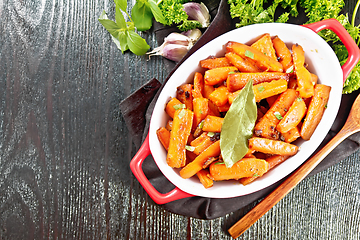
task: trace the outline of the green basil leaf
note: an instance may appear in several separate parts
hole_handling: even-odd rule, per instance
[[[116,38],[118,37],[119,27],[115,22],[109,19],[108,19],[107,15],[105,11],[103,11],[101,15],[100,15],[98,19],[99,21],[110,34]]]
[[[117,24],[119,28],[126,29],[127,27],[125,19],[122,13],[118,7],[116,7],[115,17],[116,23]]]
[[[228,168],[243,158],[248,151],[248,139],[252,137],[256,119],[257,117],[257,109],[253,87],[253,82],[251,79],[246,85],[240,92],[231,105],[230,108],[226,114],[223,123],[220,138],[220,144],[221,152],[223,159],[225,163]]]
[[[123,54],[127,49],[128,51],[129,47],[127,43],[127,37],[125,32],[119,32],[118,36],[117,38],[112,35],[111,34],[112,40],[116,45],[122,52]]]
[[[137,1],[133,7],[131,12],[131,16],[137,30],[141,31],[145,31],[150,29],[152,25],[153,14],[152,13],[151,9],[145,4],[139,1]]]
[[[127,8],[127,0],[114,0],[116,7],[121,9],[122,11],[126,12]]]
[[[156,21],[163,24],[166,24],[166,21],[164,15],[163,16],[162,12],[158,6],[155,1],[151,0],[147,0],[149,1],[145,3],[150,9]]]
[[[132,31],[127,31],[127,43],[129,47],[130,51],[137,55],[141,55],[145,54],[150,47],[143,38],[139,36],[136,32]]]

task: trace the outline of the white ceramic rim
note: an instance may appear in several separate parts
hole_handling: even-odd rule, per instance
[[[315,151],[327,134],[331,127],[335,119],[340,106],[343,82],[343,73],[339,62],[335,54],[329,45],[317,34],[311,30],[302,26],[283,23],[264,23],[247,26],[230,31],[216,38],[204,45],[183,62],[173,74],[165,85],[160,94],[156,104],[150,121],[149,136],[150,151],[156,163],[160,170],[169,181],[183,191],[194,195],[211,198],[228,198],[241,196],[256,192],[273,184],[285,177],[292,172],[298,167]],[[318,75],[320,83],[328,85],[332,87],[326,111],[320,123],[309,141],[297,141],[296,145],[300,146],[298,153],[270,171],[255,181],[245,186],[236,181],[231,181],[215,182],[213,187],[205,189],[196,176],[189,179],[183,179],[179,174],[179,169],[173,169],[166,164],[166,152],[157,137],[156,130],[165,125],[168,119],[164,110],[165,105],[169,98],[175,96],[176,91],[176,87],[183,83],[191,81],[196,71],[203,71],[199,65],[199,61],[210,56],[223,56],[225,51],[224,44],[230,41],[236,41],[242,43],[249,44],[253,42],[264,33],[268,33],[272,36],[278,35],[290,48],[292,44],[298,44],[302,46],[305,52],[306,61],[309,71]]]

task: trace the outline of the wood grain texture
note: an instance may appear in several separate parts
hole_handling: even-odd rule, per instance
[[[148,61],[146,56],[136,56],[128,52],[122,54],[112,42],[109,35],[97,20],[103,9],[107,11],[110,18],[114,19],[114,5],[112,1],[89,0],[42,0],[36,1],[6,0],[0,2],[0,200],[0,239],[200,239],[232,239],[225,231],[254,205],[217,219],[206,221],[176,215],[166,211],[152,201],[130,172],[128,163],[136,151],[119,109],[119,103],[153,76],[162,82],[168,74],[161,58],[156,57]],[[240,239],[359,239],[360,209],[360,174],[359,153],[357,152],[339,164],[304,181],[244,234]],[[141,34],[153,48],[157,46],[155,35],[151,31]],[[129,7],[135,2],[129,0]]]

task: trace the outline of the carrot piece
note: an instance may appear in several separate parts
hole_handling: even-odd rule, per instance
[[[180,109],[175,111],[173,122],[172,130],[170,133],[170,138],[168,151],[166,161],[169,166],[175,168],[179,168],[184,166],[186,162],[186,152],[185,147],[188,141],[189,136],[191,131],[193,120],[193,112],[187,109]]]
[[[193,98],[203,97],[204,82],[203,75],[201,73],[197,72],[194,75],[193,83],[193,87],[194,89],[192,91]]]
[[[209,173],[209,171],[205,169],[203,169],[198,172],[197,171],[197,176],[205,188],[208,188],[213,186],[213,181],[212,179],[208,177]]]
[[[211,69],[215,68],[224,67],[232,66],[232,64],[227,58],[223,57],[210,57],[212,58],[205,59],[200,61],[200,66],[203,68]]]
[[[223,86],[221,86],[217,88],[208,96],[209,100],[213,102],[217,107],[225,105],[228,101],[228,96],[229,92],[227,87],[222,85]]]
[[[268,170],[267,172],[272,169],[276,166],[283,162],[290,157],[288,156],[275,155],[270,157],[266,159],[265,159],[268,163]],[[256,179],[260,177],[259,175],[254,175],[256,176],[242,178],[239,180],[241,184],[246,185],[252,182]]]
[[[266,99],[266,100],[270,108],[272,105],[273,105],[279,96],[280,95],[273,95],[275,96],[271,96],[267,98]]]
[[[156,132],[157,136],[159,140],[166,150],[168,150],[170,138],[170,131],[163,127],[160,127]]]
[[[265,160],[253,158],[244,158],[239,161],[235,163],[231,168],[227,168],[225,164],[220,164],[217,162],[212,163],[209,168],[210,176],[216,181],[235,179],[240,179],[240,178],[253,176],[254,174],[261,176],[268,170],[268,164]]]
[[[286,132],[282,133],[282,138],[285,142],[290,143],[294,141],[300,137],[300,132],[298,126],[295,127]]]
[[[321,84],[316,84],[315,87],[315,91],[314,95],[311,100],[307,113],[305,117],[304,122],[301,128],[300,134],[303,139],[305,140],[309,140],[314,132],[322,117],[326,107],[328,101],[331,88],[332,87]]]
[[[279,59],[278,61],[282,64],[285,71],[286,73],[293,65],[293,61],[292,56],[290,51],[284,42],[277,36],[275,36],[272,40],[275,51]]]
[[[215,116],[214,116],[209,115],[205,117],[203,124],[202,130],[208,132],[221,132],[221,128],[223,123],[224,118],[219,117]]]
[[[261,136],[265,138],[277,139],[279,138],[279,134],[276,129],[276,127],[280,120],[282,116],[284,116],[286,112],[290,107],[296,98],[298,93],[292,89],[288,89],[281,94],[276,101],[270,108],[266,113],[263,118],[259,120],[259,122],[255,125],[254,132],[256,136]]]
[[[253,86],[254,93],[256,102],[260,102],[261,100],[266,98],[267,99],[273,96],[276,96],[287,90],[287,86],[288,84],[286,80],[272,80],[274,81],[261,83]],[[228,102],[231,104],[239,93],[240,93],[241,89],[239,90],[228,94]],[[274,101],[277,99],[273,100]]]
[[[244,58],[249,58],[253,60],[260,69],[264,71],[277,72],[284,72],[282,64],[259,51],[251,47],[241,43],[230,41],[226,44],[226,48],[227,52],[233,52],[239,55]]]
[[[165,128],[169,131],[171,131],[172,125],[172,119],[169,119],[166,124]]]
[[[195,175],[196,173],[202,169],[204,164],[208,158],[218,156],[220,153],[220,141],[218,140],[212,144],[197,156],[195,159],[180,170],[180,176],[186,179],[191,177]]]
[[[233,66],[228,66],[230,67],[222,67],[211,69],[206,71],[204,75],[204,79],[205,83],[211,85],[215,85],[220,83],[226,80],[229,73],[230,72],[234,72],[239,70],[237,68]]]
[[[218,111],[222,113],[225,112],[227,112],[229,110],[230,106],[230,105],[227,101],[224,105],[220,106],[218,106]]]
[[[182,84],[181,86],[177,87],[176,96],[176,98],[180,100],[180,102],[184,103],[189,110],[192,110],[193,108],[192,104],[193,98],[192,94],[193,86],[192,84]]]
[[[305,57],[303,48],[300,45],[296,44],[292,46],[293,58],[295,70],[295,73],[297,77],[297,91],[299,91],[301,97],[306,98],[312,97],[314,94],[314,87],[311,80],[312,78],[310,72],[304,67],[305,61]]]
[[[316,74],[310,73],[311,75],[311,81],[314,86],[316,85],[318,80],[318,76]]]
[[[167,103],[165,107],[165,112],[172,118],[174,118],[175,111],[180,108],[184,108],[185,107],[183,103],[181,102],[176,98],[171,98]]]
[[[203,97],[208,98],[211,93],[215,90],[215,87],[213,85],[209,85],[205,83],[204,86],[203,93]]]
[[[247,59],[243,58],[235,53],[231,52],[229,52],[225,54],[225,57],[241,72],[260,72],[260,70],[256,67],[257,66]]]
[[[298,146],[288,143],[282,141],[264,138],[254,137],[253,137],[249,139],[249,147],[251,150],[261,152],[267,154],[282,155],[287,156],[291,156],[297,153],[298,149]]]
[[[229,74],[227,78],[226,85],[230,92],[233,92],[243,88],[249,80],[252,80],[254,85],[256,85],[265,82],[270,82],[274,80],[278,80],[283,79],[287,81],[289,80],[289,74],[277,72],[262,72],[260,73],[237,73]]]
[[[193,151],[192,152],[197,155],[198,155],[213,143],[213,142],[210,137],[209,137],[207,132],[203,132],[198,138],[200,138],[199,140],[195,142],[191,142],[190,145],[194,147],[195,147]]]
[[[260,102],[263,99],[265,99],[269,97],[277,95],[287,90],[287,84],[288,84],[286,80],[274,80],[270,82],[261,83],[253,86],[253,88],[255,96],[255,100],[256,102]]]
[[[267,56],[268,56],[276,61],[277,61],[277,57],[276,56],[275,51],[272,40],[269,33],[264,33],[257,41],[252,44],[251,45],[251,46],[261,52]]]
[[[276,128],[280,133],[284,133],[289,131],[291,129],[296,127],[300,122],[305,115],[306,111],[307,108],[305,103],[301,97],[298,97],[293,103],[283,118],[284,119],[281,119]]]
[[[208,102],[209,100],[206,98],[200,97],[198,98],[194,98],[193,100],[193,104],[194,120],[193,129],[197,127],[200,122],[207,116],[209,111]]]

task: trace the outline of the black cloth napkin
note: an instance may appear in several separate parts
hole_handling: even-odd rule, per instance
[[[212,219],[223,216],[231,212],[238,210],[267,195],[281,183],[281,181],[264,189],[251,194],[239,197],[224,199],[197,197],[192,197],[178,200],[162,205],[167,211],[186,216],[202,219]],[[152,79],[120,103],[120,109],[123,115],[124,119],[131,134],[136,148],[140,147],[148,132],[148,126],[153,108],[163,85],[161,85],[157,79]],[[216,37],[234,28],[234,23],[229,14],[229,8],[226,0],[221,0],[219,5],[210,0],[209,5],[213,7],[210,11],[214,18],[209,28],[205,31],[203,35],[184,58],[178,64],[164,59],[165,63],[169,70],[172,69],[168,77],[165,81],[166,82],[171,75],[184,60],[204,44]],[[355,152],[360,148],[360,133],[351,136],[344,141],[339,145],[313,170],[309,176],[316,174],[339,162]],[[175,186],[167,180],[158,168],[150,154],[145,160],[143,164],[143,171],[153,185],[159,192],[163,193],[170,192]],[[348,115],[353,102],[359,93],[359,90],[351,94],[343,95],[339,113],[330,131],[318,149],[325,145],[341,128],[344,124]],[[165,36],[176,29],[166,27],[156,24],[155,29],[159,44],[161,44]],[[295,23],[301,23],[298,17]],[[136,104],[141,100],[141,104]]]

